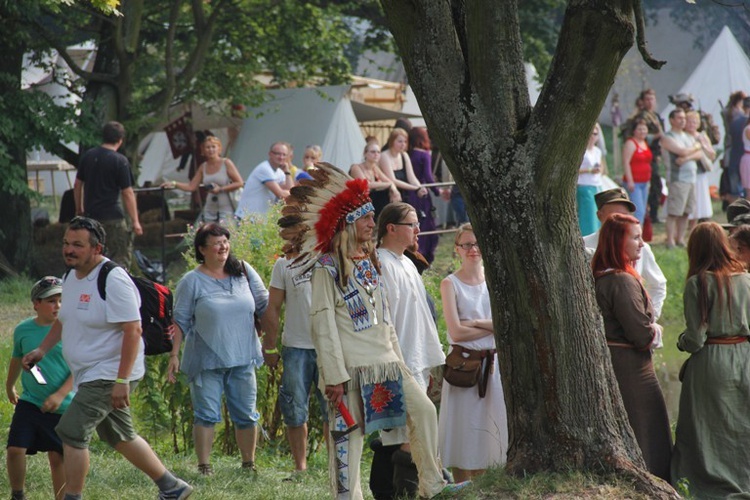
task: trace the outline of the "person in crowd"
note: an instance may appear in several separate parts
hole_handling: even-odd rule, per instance
[[[287,254],[276,261],[273,268],[269,288],[268,306],[261,320],[262,329],[265,333],[263,340],[263,356],[267,366],[276,367],[280,358],[285,368],[282,372],[281,385],[279,389],[279,403],[284,421],[287,427],[287,436],[295,466],[294,474],[288,480],[294,480],[301,474],[307,471],[307,448],[309,405],[310,393],[318,399],[324,435],[328,439],[327,405],[317,384],[319,376],[316,354],[312,340],[309,314],[311,299],[311,270],[298,275],[293,267],[293,261],[298,255],[298,249],[292,249]],[[286,303],[286,312],[281,340],[283,348],[280,357],[277,347],[277,340],[282,306]]]
[[[367,179],[370,190],[370,194],[375,211],[375,217],[379,216],[383,209],[388,203],[401,201],[401,195],[394,183],[390,178],[383,173],[379,166],[379,160],[382,153],[377,141],[374,137],[367,141],[364,151],[364,160],[362,163],[351,165],[349,174],[354,178]]]
[[[750,199],[750,195],[744,187],[742,183],[740,168],[740,164],[745,152],[745,130],[748,124],[748,120],[750,116],[750,97],[745,97],[742,102],[743,113],[735,118],[731,123],[728,132],[731,137],[731,148],[729,152],[728,174],[732,179],[736,179],[746,199]]]
[[[314,168],[314,164],[322,160],[323,153],[322,148],[318,145],[309,145],[304,149],[303,166],[294,176],[295,182],[297,185],[301,179],[309,179],[313,178],[306,172],[311,168]]]
[[[632,123],[640,119],[645,120],[648,130],[646,140],[652,153],[650,185],[648,195],[648,213],[652,223],[660,223],[658,211],[661,204],[662,190],[662,181],[659,164],[662,155],[660,141],[663,135],[664,123],[657,111],[657,99],[655,91],[651,88],[642,90],[636,102],[640,102],[640,106],[636,105],[636,111],[625,124],[625,139],[633,129]]]
[[[261,163],[255,167],[248,177],[235,214],[239,219],[254,214],[265,215],[268,211],[270,205],[286,198],[289,194],[289,190],[295,183],[290,169],[289,150],[286,142],[276,142],[271,145],[268,155],[268,160]]]
[[[739,176],[730,175],[729,167],[732,148],[732,142],[731,125],[735,119],[745,115],[743,108],[743,101],[747,96],[745,92],[741,91],[736,91],[730,94],[726,107],[722,109],[721,114],[725,130],[723,154],[721,163],[723,169],[720,182],[720,194],[724,203],[724,208],[741,196],[741,182]]]
[[[600,148],[596,145],[602,128],[596,123],[589,138],[579,169],[576,194],[579,226],[582,235],[586,236],[598,230],[599,223],[596,217],[596,211],[594,197],[602,188],[602,174],[605,170],[606,161]]]
[[[386,145],[387,149],[382,152],[379,162],[379,165],[382,171],[393,184],[399,189],[402,200],[409,200],[408,193],[415,190],[418,197],[423,197],[428,196],[427,190],[421,186],[419,181],[414,174],[412,163],[407,153],[408,139],[408,133],[403,129],[399,128],[395,128],[391,133]]]
[[[74,186],[74,195],[76,215],[90,217],[100,222],[109,236],[106,255],[113,260],[127,269],[130,265],[132,256],[133,234],[142,236],[143,230],[139,221],[136,197],[133,190],[134,178],[127,157],[117,152],[124,142],[125,130],[122,124],[113,121],[105,124],[102,130],[102,144],[89,150],[81,156],[79,163]],[[130,219],[132,226],[132,232],[125,219],[125,211]],[[125,209],[120,204],[120,196]]]
[[[743,155],[741,156],[739,166],[741,182],[746,193],[750,193],[750,118],[748,118],[742,132]],[[746,197],[750,195],[746,195]]]
[[[432,169],[431,144],[426,127],[414,127],[409,133],[409,156],[415,176],[419,182],[424,184],[435,183]],[[435,216],[435,210],[432,199],[429,193],[425,196],[419,196],[413,190],[409,195],[408,202],[415,210],[418,216],[421,230],[426,231],[432,231],[436,229]],[[419,251],[431,264],[434,260],[436,248],[440,237],[436,235],[424,235],[419,237]],[[432,190],[435,196],[440,196],[440,190],[433,186]]]
[[[175,335],[167,373],[172,382],[178,369],[187,375],[194,415],[193,433],[199,473],[211,475],[210,455],[214,438],[214,426],[222,420],[222,393],[226,398],[230,417],[235,425],[235,436],[241,455],[243,469],[256,471],[255,454],[259,414],[256,409],[257,390],[255,369],[263,364],[261,344],[254,325],[256,316],[262,316],[268,304],[268,292],[256,271],[246,263],[237,259],[231,252],[230,232],[217,223],[209,223],[199,228],[194,237],[194,251],[198,266],[185,274],[177,284],[174,311]],[[181,363],[178,357],[183,339],[185,343]]]
[[[426,392],[429,384],[431,369],[445,364],[445,357],[427,299],[427,293],[417,268],[405,253],[417,243],[421,223],[414,208],[407,203],[399,202],[388,205],[379,216],[377,228],[377,254],[380,265],[391,317],[406,365],[420,388]],[[408,437],[405,426],[381,432],[382,444],[386,446],[400,445],[400,449],[392,458],[399,480],[394,483],[397,497],[405,491],[416,494],[416,480],[413,488],[402,478],[412,476],[416,479],[416,469],[409,473],[413,465]]]
[[[185,183],[174,181],[164,183],[161,187],[174,188],[189,192],[195,192],[202,185],[207,189],[207,198],[201,214],[201,222],[227,222],[233,218],[236,207],[231,193],[241,188],[244,183],[237,169],[232,160],[221,157],[222,147],[221,141],[216,136],[208,136],[203,143],[203,150],[206,160],[198,168],[195,174],[189,183]]]
[[[36,315],[25,319],[15,327],[13,334],[13,345],[6,383],[6,391],[9,401],[15,408],[8,435],[7,454],[7,469],[11,491],[11,500],[26,500],[24,491],[26,474],[26,455],[33,455],[39,452],[47,452],[52,477],[53,497],[58,500],[62,500],[64,493],[65,475],[63,465],[63,444],[54,429],[72,400],[73,380],[69,368],[63,359],[61,343],[56,343],[37,367],[39,371],[34,374],[22,370],[22,357],[40,345],[57,318],[61,306],[62,280],[49,275],[34,284],[31,291],[31,299]],[[20,398],[16,390],[16,383],[20,375],[22,391]]]
[[[301,273],[312,266],[312,300],[310,312],[313,342],[317,353],[321,386],[325,387],[331,427],[337,431],[348,429],[345,417],[348,413],[365,432],[338,433],[333,439],[329,462],[331,491],[334,498],[363,499],[360,481],[360,464],[364,434],[407,424],[412,454],[418,470],[418,495],[428,498],[459,489],[466,485],[447,485],[443,478],[438,458],[436,409],[405,365],[397,337],[390,321],[383,284],[374,250],[373,239],[375,225],[374,214],[366,179],[353,179],[333,166],[321,163],[312,174],[318,185],[293,189],[279,223],[282,235],[290,246],[303,249],[298,261]],[[386,391],[393,395],[387,402],[378,396]],[[309,204],[308,199],[317,199],[319,204]]]
[[[745,270],[750,270],[750,225],[745,224],[741,226],[736,227],[734,231],[730,234],[729,239],[736,258],[743,263]]]
[[[667,293],[667,281],[662,271],[658,265],[650,245],[644,242],[641,252],[641,258],[632,264],[637,272],[645,281],[644,285],[651,299],[654,313],[655,320],[660,317],[662,309]],[[630,201],[626,191],[622,188],[614,188],[598,194],[595,199],[598,208],[597,216],[602,224],[612,215],[615,214],[632,215],[636,209],[635,205]],[[583,238],[586,249],[592,254],[597,249],[600,238],[600,232],[597,232]]]
[[[671,470],[672,484],[686,480],[692,498],[741,498],[750,496],[750,477],[747,473],[747,464],[750,459],[750,422],[747,418],[747,409],[750,404],[750,353],[750,276],[732,251],[726,235],[718,223],[699,223],[691,234],[687,250],[689,263],[687,279],[683,296],[686,329],[678,338],[677,347],[691,354],[681,372],[682,385]]]
[[[630,136],[624,144],[622,154],[622,162],[624,174],[623,179],[631,196],[632,201],[635,206],[635,216],[641,225],[644,224],[647,210],[648,196],[648,188],[651,177],[653,154],[647,142],[648,130],[647,122],[641,117],[630,121]]]
[[[702,152],[700,144],[684,131],[686,120],[685,112],[680,108],[675,108],[669,115],[671,130],[661,138],[661,146],[669,160],[669,194],[667,203],[666,244],[667,248],[673,248],[677,246],[685,247],[684,239],[688,217],[695,209],[695,186],[697,171],[697,160],[701,159]]]
[[[63,253],[65,265],[72,270],[64,277],[59,315],[38,347],[24,356],[22,362],[26,370],[39,363],[62,339],[63,356],[73,375],[76,393],[55,429],[63,444],[65,477],[65,500],[81,500],[89,465],[89,444],[95,429],[102,439],[153,480],[159,489],[159,498],[182,500],[189,497],[194,488],[167,470],[146,441],[135,432],[130,411],[130,393],[145,373],[144,346],[141,335],[140,297],[134,283],[122,267],[114,267],[106,278],[106,300],[101,297],[97,289],[97,276],[106,258],[102,255],[107,233],[97,220],[76,216],[68,226],[63,238]]]
[[[477,387],[455,387],[444,381],[441,398],[441,409],[439,417],[439,439],[440,453],[444,466],[452,468],[453,476],[457,482],[468,480],[483,473],[488,467],[499,466],[505,463],[508,449],[508,434],[506,408],[496,351],[489,293],[485,279],[482,256],[471,224],[464,224],[459,227],[455,237],[455,251],[461,262],[460,268],[441,282],[440,288],[444,313],[452,350],[460,346],[465,350],[480,351],[491,359],[488,367],[490,371],[485,394],[481,397]]]
[[[632,264],[640,258],[644,244],[638,219],[630,215],[614,214],[604,221],[601,231],[599,244],[591,262],[595,280],[596,298],[603,317],[606,338],[610,353],[613,367],[627,415],[649,472],[668,481],[672,446],[670,426],[665,402],[653,367],[652,350],[661,344],[662,327],[657,324],[649,296]]]
[[[700,124],[700,114],[696,111],[689,111],[686,115],[685,133],[692,137],[701,147],[701,154],[697,161],[698,170],[696,175],[695,192],[695,210],[689,215],[689,229],[692,229],[697,223],[710,219],[713,215],[712,203],[710,191],[710,185],[709,174],[713,168],[713,163],[716,158],[716,153],[708,137],[705,132],[699,132],[698,128]]]

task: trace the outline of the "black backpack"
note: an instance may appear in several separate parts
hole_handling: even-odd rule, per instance
[[[145,355],[156,355],[171,352],[173,345],[172,336],[167,332],[172,323],[173,311],[173,294],[169,288],[161,284],[142,277],[137,277],[127,273],[136,287],[141,299],[140,311],[142,331],[142,336],[145,346]],[[97,289],[102,300],[106,300],[106,279],[111,270],[118,266],[113,262],[109,260],[103,263],[97,278]]]

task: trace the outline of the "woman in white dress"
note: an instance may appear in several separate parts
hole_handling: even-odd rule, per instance
[[[700,168],[696,177],[695,190],[695,208],[693,212],[689,217],[689,229],[691,230],[699,222],[712,218],[713,212],[710,191],[709,169],[704,166],[703,169]],[[699,168],[701,164],[711,166],[716,157],[716,153],[706,133],[697,131],[700,125],[700,114],[696,111],[691,111],[686,114],[686,124],[684,130],[687,134],[694,138],[702,147],[703,157],[699,162]]]
[[[439,423],[439,449],[443,466],[452,468],[455,481],[460,483],[482,473],[489,467],[505,464],[508,445],[507,416],[496,353],[494,357],[494,367],[489,376],[485,396],[480,398],[477,386],[467,388],[452,386],[446,381],[443,385]],[[461,261],[461,267],[441,282],[441,292],[443,308],[451,344],[474,350],[495,350],[495,343],[488,290],[485,280],[482,258],[471,224],[462,224],[455,236],[455,250]]]

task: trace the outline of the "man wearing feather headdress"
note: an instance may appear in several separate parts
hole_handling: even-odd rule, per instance
[[[453,491],[465,485],[446,485],[437,456],[437,417],[435,407],[417,384],[405,365],[389,315],[373,243],[374,211],[366,179],[353,179],[330,164],[316,164],[318,168],[310,171],[313,178],[292,189],[279,224],[288,248],[301,249],[295,264],[301,273],[312,267],[312,302],[310,310],[313,342],[317,353],[320,381],[329,403],[329,419],[335,442],[329,453],[329,472],[334,498],[362,499],[359,473],[364,433],[358,430],[338,438],[335,432],[347,429],[338,406],[342,401],[365,433],[407,425],[413,458],[419,472],[419,495],[431,498],[449,489]]]

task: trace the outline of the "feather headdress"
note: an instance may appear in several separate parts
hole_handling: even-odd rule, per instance
[[[316,163],[314,168],[307,171],[313,179],[302,179],[299,186],[293,187],[282,211],[282,217],[278,221],[281,237],[287,241],[283,251],[300,253],[294,261],[294,266],[300,268],[300,273],[313,265],[321,254],[332,251],[331,244],[334,236],[345,228],[346,224],[352,224],[358,219],[374,210],[369,194],[368,182],[364,179],[354,179],[331,164],[325,163]]]

